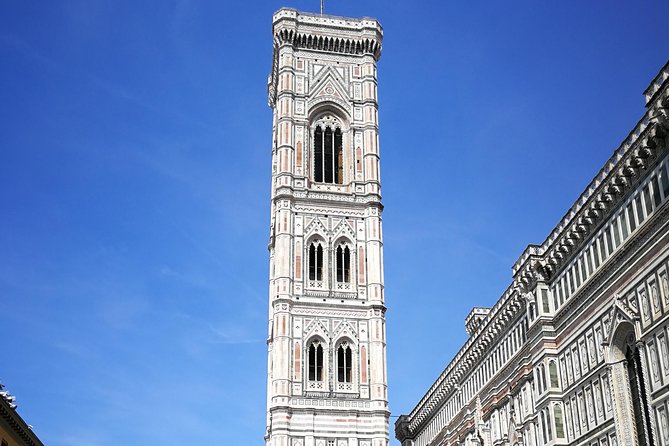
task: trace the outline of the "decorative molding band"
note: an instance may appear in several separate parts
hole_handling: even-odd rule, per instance
[[[277,45],[289,44],[298,49],[305,49],[313,51],[320,51],[332,53],[338,53],[350,55],[373,55],[376,60],[380,59],[381,49],[381,43],[373,38],[358,39],[352,38],[342,38],[331,36],[325,36],[308,33],[299,33],[292,30],[284,29],[275,34],[275,41]]]

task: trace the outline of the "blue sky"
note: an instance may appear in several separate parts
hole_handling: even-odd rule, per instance
[[[319,1],[65,1],[56,2],[6,1],[0,7],[0,316],[3,338],[0,379],[16,396],[21,414],[49,446],[225,444],[263,445],[265,398],[271,113],[266,102],[266,80],[271,61],[271,13],[283,5],[316,12]],[[409,412],[465,340],[464,318],[473,305],[491,306],[511,281],[511,265],[529,242],[540,244],[644,112],[642,92],[668,59],[667,1],[384,1],[327,0],[327,13],[378,18],[385,29],[385,43],[379,67],[379,85],[387,299],[390,402],[393,415]]]

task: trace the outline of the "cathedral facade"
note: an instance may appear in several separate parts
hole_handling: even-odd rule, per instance
[[[394,431],[402,446],[498,445],[669,446],[669,62],[645,90],[646,112],[542,244],[529,246],[512,267],[513,281],[492,308],[474,308],[464,322],[470,338],[409,414],[398,417]]]
[[[384,285],[377,104],[377,63],[380,56],[383,31],[376,19],[357,19],[305,13],[283,8],[273,15],[273,61],[268,83],[269,104],[273,113],[269,304],[267,429],[265,439],[267,446],[387,446],[389,442],[386,361]]]

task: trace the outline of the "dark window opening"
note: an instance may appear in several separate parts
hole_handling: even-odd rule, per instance
[[[612,238],[611,236],[611,232],[610,228],[607,228],[605,232],[606,232],[606,241],[609,255],[611,255],[612,254],[614,249],[613,244]]]
[[[323,133],[319,125],[314,132],[314,182],[323,182]]]
[[[617,218],[613,220],[612,226],[612,230],[616,247],[620,245],[620,239],[618,227],[618,222]]]
[[[662,182],[662,186],[665,199],[669,196],[669,163],[666,163],[661,171]]]
[[[317,182],[343,184],[343,141],[341,129],[337,128],[333,131],[330,127],[325,127],[325,131],[319,124],[314,131],[314,181]]]
[[[645,218],[645,214],[642,205],[642,201],[641,192],[635,199],[635,203],[639,225],[641,225],[643,222]]]
[[[323,348],[319,342],[315,342],[310,345],[309,350],[309,356],[308,379],[311,381],[323,381]]]
[[[339,346],[337,353],[338,373],[338,382],[343,382],[350,383],[352,380],[352,352],[350,346],[343,344]]]
[[[336,129],[334,136],[334,181],[338,184],[343,184],[343,155],[342,134],[340,129]]]
[[[632,208],[632,203],[629,203],[627,207],[627,213],[629,217],[629,221],[630,227],[629,232],[632,233],[636,228],[636,223],[633,209]]]
[[[312,243],[309,248],[309,280],[315,280],[322,281],[323,259],[323,249],[320,243]]]
[[[549,361],[549,368],[550,384],[552,388],[558,388],[559,386],[558,374],[557,369],[557,364],[555,361],[551,361],[550,363]]]
[[[623,237],[623,242],[628,236],[628,229],[627,220],[623,211],[620,215],[621,219],[621,226]]]
[[[324,183],[333,183],[333,177],[334,165],[332,145],[333,143],[333,137],[332,130],[328,127],[326,127],[324,135]]]
[[[653,204],[650,189],[650,184],[649,182],[643,190],[645,208],[648,216],[651,214],[653,210]]]
[[[660,193],[657,177],[653,176],[651,180],[653,194],[654,202],[655,207],[658,207],[660,204],[662,199]]]
[[[337,277],[337,282],[344,283],[350,283],[350,249],[346,246],[339,246],[336,251],[337,261],[336,269]]]
[[[557,438],[565,438],[563,418],[562,410],[561,406],[557,405],[554,408],[554,416],[556,428],[556,434]]]

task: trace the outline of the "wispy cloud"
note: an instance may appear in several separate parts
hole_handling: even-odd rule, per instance
[[[221,326],[217,326],[209,325],[209,329],[215,337],[211,342],[223,344],[242,344],[259,343],[264,342],[264,339],[259,338],[256,333],[251,333],[251,331],[248,327],[232,323],[229,323]]]

